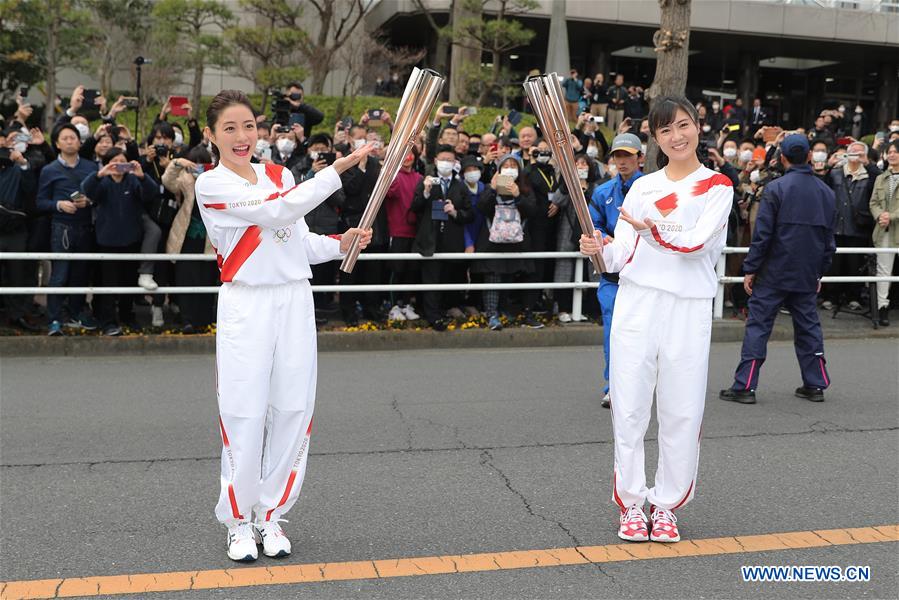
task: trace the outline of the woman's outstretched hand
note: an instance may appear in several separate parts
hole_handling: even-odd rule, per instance
[[[644,229],[650,229],[654,227],[654,223],[651,219],[647,218],[642,221],[638,220],[633,217],[623,208],[619,208],[620,218],[627,222],[633,227],[636,232]]]

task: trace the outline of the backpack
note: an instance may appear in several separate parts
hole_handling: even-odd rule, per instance
[[[523,242],[524,238],[524,232],[521,217],[518,208],[512,204],[502,204],[498,203],[495,210],[495,214],[490,224],[489,233],[489,241],[498,244],[510,244]]]

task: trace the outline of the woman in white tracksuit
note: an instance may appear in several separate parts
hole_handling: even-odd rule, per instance
[[[683,97],[659,98],[649,116],[651,133],[660,147],[659,170],[635,181],[625,199],[612,241],[581,237],[581,252],[588,255],[601,252],[609,272],[620,272],[620,285],[612,324],[610,372],[614,445],[613,499],[620,509],[618,537],[632,541],[679,542],[680,538],[673,511],[685,505],[695,494],[702,420],[706,390],[713,300],[717,287],[715,264],[724,247],[733,194],[731,179],[703,166],[698,158],[699,118],[693,105]],[[654,487],[647,488],[644,466],[644,436],[650,420],[654,391],[657,404],[659,458]],[[651,530],[642,507],[649,500]]]
[[[219,293],[216,345],[216,381],[223,446],[220,495],[215,511],[217,519],[228,527],[228,556],[234,560],[256,560],[258,542],[267,556],[287,556],[292,549],[278,522],[298,499],[306,468],[316,388],[316,333],[309,266],[340,258],[347,251],[352,235],[359,235],[364,248],[372,232],[352,228],[344,240],[310,233],[303,217],[341,187],[340,173],[366,158],[372,146],[364,147],[317,174],[315,178],[296,186],[291,172],[276,164],[254,164],[250,161],[258,138],[252,105],[243,93],[229,90],[216,95],[207,111],[207,133],[219,155],[218,167],[199,176],[196,183],[197,202],[211,242],[216,249],[223,284]]]

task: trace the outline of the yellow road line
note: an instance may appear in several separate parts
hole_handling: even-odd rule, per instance
[[[141,594],[159,592],[325,582],[333,581],[403,577],[612,562],[759,552],[899,541],[899,524],[872,527],[792,532],[757,535],[689,540],[674,544],[646,543],[563,548],[378,560],[238,568],[218,570],[171,572],[77,578],[0,582],[0,599],[38,599],[83,596]]]

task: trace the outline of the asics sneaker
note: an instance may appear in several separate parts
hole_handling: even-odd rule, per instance
[[[673,512],[669,510],[651,505],[651,510],[652,530],[650,536],[651,540],[657,542],[663,542],[667,543],[680,541],[680,536],[676,523],[677,519]]]
[[[235,561],[247,562],[256,560],[258,557],[258,553],[253,525],[247,522],[243,522],[228,527],[228,557]]]
[[[641,542],[649,540],[647,525],[647,518],[642,508],[637,505],[632,505],[626,509],[621,510],[620,519],[620,525],[618,533],[619,538],[630,541]]]

